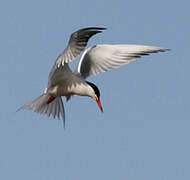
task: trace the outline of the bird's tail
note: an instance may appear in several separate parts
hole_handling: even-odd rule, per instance
[[[63,120],[64,128],[65,126],[65,117],[64,106],[61,97],[59,96],[55,98],[49,94],[47,93],[45,93],[43,94],[27,104],[26,104],[17,110],[18,111],[22,109],[24,109],[35,110],[33,111],[42,114],[47,114],[49,116],[53,115],[53,118],[56,118],[56,116],[59,120],[60,116],[61,116]]]

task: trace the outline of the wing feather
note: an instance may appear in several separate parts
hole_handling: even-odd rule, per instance
[[[86,50],[81,57],[81,58],[75,71],[76,74],[80,74],[83,78],[87,78],[88,76],[95,75],[99,73],[107,71],[121,66],[127,64],[133,60],[137,58],[139,58],[144,55],[149,55],[149,53],[152,53],[163,52],[169,49],[167,49],[159,47],[152,46],[138,45],[118,44],[114,45],[110,44],[103,44],[99,45],[96,45]]]
[[[90,27],[88,28],[81,29],[71,34],[68,44],[65,50],[60,54],[56,60],[56,64],[59,68],[60,65],[65,65],[63,64],[68,63],[73,60],[78,56],[79,56],[82,51],[84,51],[85,48],[87,44],[89,39],[94,35],[101,32],[107,28],[94,27]]]

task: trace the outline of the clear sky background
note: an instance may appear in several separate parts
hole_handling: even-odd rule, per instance
[[[160,1],[146,0],[123,1],[119,0],[96,0],[92,1],[82,0],[53,0],[34,0],[30,1],[22,0],[1,0],[0,7],[0,75],[1,88],[0,129],[0,180],[77,180],[172,180],[190,180],[190,112],[189,57],[190,28],[189,19],[189,1],[158,0]],[[30,111],[15,112],[19,107],[43,93],[50,70],[56,58],[66,46],[71,33],[77,30],[89,26],[97,26],[109,28],[103,33],[97,35],[90,40],[89,45],[101,43],[126,43],[152,45],[170,48],[169,52],[154,54],[144,57],[121,68],[87,79],[98,85],[101,92],[101,99],[104,110],[103,115],[93,100],[87,97],[73,97],[67,104],[64,99],[66,114],[66,129],[62,129],[62,122]],[[70,66],[76,66],[77,61]]]

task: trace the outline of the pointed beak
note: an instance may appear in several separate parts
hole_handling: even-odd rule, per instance
[[[103,111],[103,109],[100,101],[96,96],[96,101],[101,111],[102,113]]]

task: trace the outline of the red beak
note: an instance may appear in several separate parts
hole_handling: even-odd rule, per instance
[[[96,100],[96,101],[101,111],[102,113],[103,111],[103,109],[100,101],[97,97]]]

